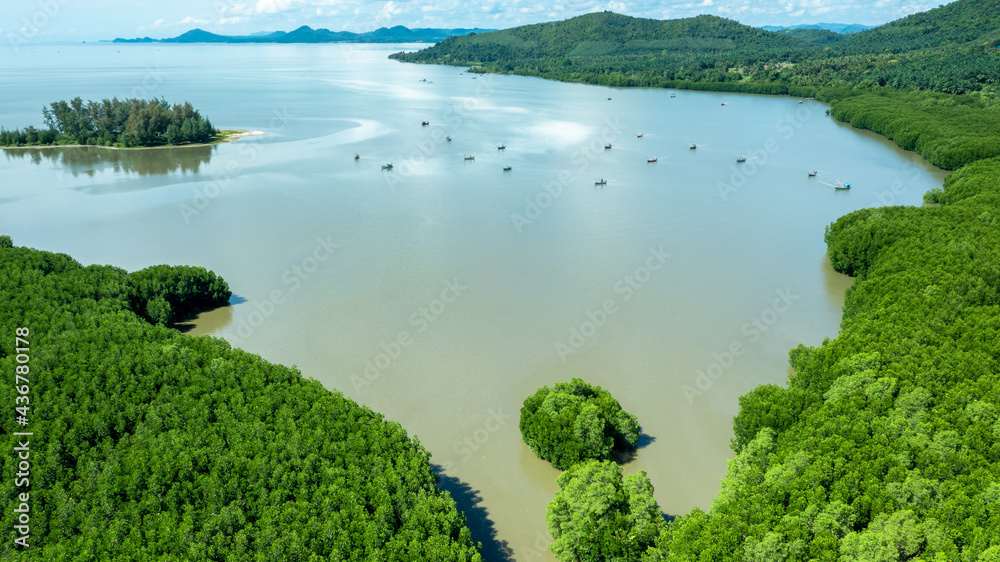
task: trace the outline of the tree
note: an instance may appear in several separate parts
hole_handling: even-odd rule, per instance
[[[546,516],[549,531],[555,540],[550,547],[560,561],[575,561],[636,560],[651,547],[665,527],[665,522],[653,495],[653,487],[644,471],[623,478],[621,467],[610,461],[589,460],[576,464],[558,478],[559,491],[548,506]]]
[[[549,461],[557,468],[565,470],[577,462],[587,459],[610,459],[615,449],[622,450],[634,449],[640,435],[640,427],[635,416],[623,410],[617,400],[599,386],[594,387],[575,377],[568,383],[556,383],[553,388],[543,387],[524,401],[519,424],[523,440],[539,457]]]

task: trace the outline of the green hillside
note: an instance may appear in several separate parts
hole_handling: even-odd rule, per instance
[[[838,47],[838,51],[848,54],[890,52],[897,53],[925,49],[948,48],[991,43],[994,47],[1000,39],[1000,9],[994,0],[960,0],[935,9],[911,15],[875,28],[858,33]]]
[[[478,66],[480,71],[512,73],[605,85],[686,88],[780,94],[811,95],[820,87],[853,88],[891,87],[900,89],[913,88],[959,93],[988,89],[995,92],[1000,70],[1000,11],[985,0],[960,0],[955,3],[856,34],[840,36],[822,30],[766,31],[712,16],[663,21],[629,17],[607,12],[590,14],[566,20],[473,35],[452,37],[421,51],[391,55],[401,61]]]
[[[156,267],[130,274],[111,266],[82,266],[68,256],[13,246],[10,237],[0,235],[0,366],[9,379],[0,388],[0,403],[8,416],[2,436],[0,515],[7,537],[0,549],[0,559],[25,561],[162,560],[480,560],[478,552],[451,497],[438,489],[427,451],[398,425],[285,367],[270,364],[215,338],[186,336],[175,330],[149,323],[229,299],[226,282],[201,268]],[[29,468],[22,464],[15,447],[27,449]],[[14,426],[14,412],[28,421],[24,426]],[[10,427],[33,436],[13,436]],[[21,537],[28,550],[13,542]]]

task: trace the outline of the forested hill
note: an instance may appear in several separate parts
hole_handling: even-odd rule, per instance
[[[498,63],[503,67],[511,67],[521,61],[558,57],[579,58],[603,56],[719,53],[731,51],[764,53],[783,58],[808,47],[808,43],[786,34],[773,33],[714,16],[700,16],[686,19],[662,20],[638,18],[607,12],[585,14],[568,20],[523,26],[482,34],[453,37],[417,53],[395,55],[399,60],[427,62],[455,62]]]
[[[921,49],[965,47],[987,44],[992,47],[1000,45],[1000,4],[995,0],[960,0],[928,11],[915,14],[857,34],[841,45],[842,51],[852,53],[907,52]]]
[[[296,560],[475,561],[481,558],[451,497],[438,489],[427,451],[398,425],[286,367],[271,364],[213,337],[191,337],[160,325],[191,309],[227,301],[231,293],[223,280],[202,268],[156,266],[133,274],[112,266],[82,266],[69,256],[14,246],[9,236],[0,236],[0,367],[8,379],[0,388],[0,406],[6,414],[0,459],[0,518],[7,538],[0,547],[0,560],[36,561],[73,560]],[[24,417],[25,425],[14,425],[16,415]],[[31,436],[14,436],[12,431],[31,432]]]
[[[810,95],[819,87],[845,88],[887,86],[894,88],[919,88],[959,94],[998,86],[1000,71],[1000,13],[994,0],[962,0],[847,37],[821,31],[771,32],[712,16],[663,21],[635,18],[606,12],[585,15],[562,21],[518,27],[484,34],[451,37],[426,50],[391,55],[401,61],[478,66],[481,71],[513,73],[614,86],[644,86]]]

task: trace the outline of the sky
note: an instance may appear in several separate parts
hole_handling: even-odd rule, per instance
[[[490,28],[497,29],[568,18],[590,12],[607,10],[633,16],[660,19],[669,19],[708,14],[730,18],[751,26],[784,25],[825,22],[877,25],[938,6],[942,1],[904,0],[634,0],[487,0],[479,2],[458,0],[181,0],[2,0],[4,5],[0,13],[0,40],[13,44],[71,41],[91,41],[150,36],[154,38],[174,37],[195,27],[222,34],[236,35],[278,30],[289,31],[303,25],[339,31],[365,32],[384,27]]]

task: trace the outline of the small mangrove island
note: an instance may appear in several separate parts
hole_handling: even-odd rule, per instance
[[[116,98],[85,102],[78,97],[70,101],[55,101],[42,110],[47,129],[38,129],[33,126],[12,130],[0,129],[0,147],[53,146],[99,146],[119,148],[144,148],[219,143],[231,141],[251,133],[246,131],[218,130],[188,102],[171,105],[163,98],[150,100],[130,99],[120,100]]]

